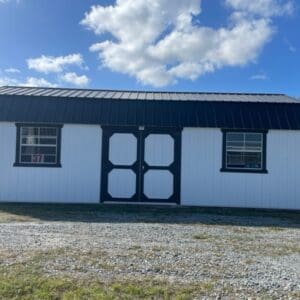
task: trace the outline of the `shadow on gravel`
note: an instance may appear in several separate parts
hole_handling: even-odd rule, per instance
[[[23,221],[51,221],[84,222],[111,223],[151,223],[184,224],[226,225],[237,226],[258,226],[277,227],[300,228],[300,211],[267,210],[249,209],[221,208],[180,207],[176,206],[153,206],[113,205],[88,205],[54,204],[0,204],[0,222],[9,222],[18,221],[18,216]]]

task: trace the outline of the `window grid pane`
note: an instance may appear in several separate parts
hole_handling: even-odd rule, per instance
[[[261,170],[263,167],[263,133],[252,133],[230,132],[226,134],[226,168],[231,169],[248,169]]]
[[[21,163],[38,164],[57,164],[57,141],[58,129],[51,127],[21,127],[20,142],[20,156],[19,158]]]

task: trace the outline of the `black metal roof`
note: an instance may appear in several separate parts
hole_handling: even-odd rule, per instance
[[[300,129],[300,102],[293,98],[280,94],[202,93],[151,92],[88,90],[47,88],[4,87],[0,89],[0,121],[19,122],[93,124],[126,126],[131,125],[158,126],[169,127],[211,127],[237,129]]]
[[[297,101],[293,98],[283,94],[244,93],[229,93],[185,92],[160,92],[140,91],[104,90],[82,89],[54,88],[26,87],[17,87],[8,86],[4,87],[0,87],[0,95],[13,95],[32,96],[39,97],[37,96],[68,98],[108,99],[121,100],[145,100],[168,101],[201,101],[250,102],[264,102],[279,103],[293,102]]]

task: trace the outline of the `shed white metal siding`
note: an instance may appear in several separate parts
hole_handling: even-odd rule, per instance
[[[270,130],[267,135],[267,166],[268,174],[253,173],[233,173],[219,172],[222,165],[222,133],[220,129],[200,128],[184,128],[182,134],[181,173],[181,205],[232,207],[243,207],[289,209],[300,209],[300,131],[294,130]],[[16,146],[16,127],[14,123],[8,123],[2,122],[0,126],[0,201],[15,202],[41,202],[48,203],[52,202],[75,203],[99,203],[100,197],[101,175],[102,131],[100,125],[64,125],[62,129],[61,160],[62,168],[32,167],[14,167]],[[152,165],[160,164],[167,164],[172,160],[174,155],[167,139],[164,143],[158,143],[161,135],[156,135],[152,142],[150,134],[150,139],[146,139],[145,160]],[[151,198],[166,196],[170,194],[168,180],[148,177],[145,181],[145,192],[150,194]],[[119,146],[115,149],[111,148],[111,157],[121,158],[121,151],[125,150],[126,158],[131,152],[124,146]],[[128,182],[124,181],[113,188],[116,193],[122,191],[118,188],[122,186],[129,188]]]
[[[270,130],[267,135],[267,166],[268,174],[246,173],[233,173],[219,172],[222,165],[222,133],[220,129],[189,128],[185,128],[182,133],[182,158],[181,193],[181,205],[210,206],[231,207],[273,208],[278,209],[300,209],[300,131],[274,130]]]
[[[0,201],[21,202],[53,202],[76,203],[99,203],[100,195],[101,155],[101,141],[102,131],[100,126],[90,125],[64,125],[62,129],[61,158],[62,168],[28,167],[12,167],[15,161],[16,141],[16,127],[14,123],[0,123]]]

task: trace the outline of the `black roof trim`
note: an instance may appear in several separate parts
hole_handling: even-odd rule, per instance
[[[150,101],[126,99],[82,97],[67,97],[41,96],[3,95],[0,90],[0,121],[5,122],[35,123],[68,124],[85,124],[115,126],[138,126],[161,127],[201,127],[233,129],[281,129],[300,130],[300,107],[299,102],[265,102],[241,101]]]

